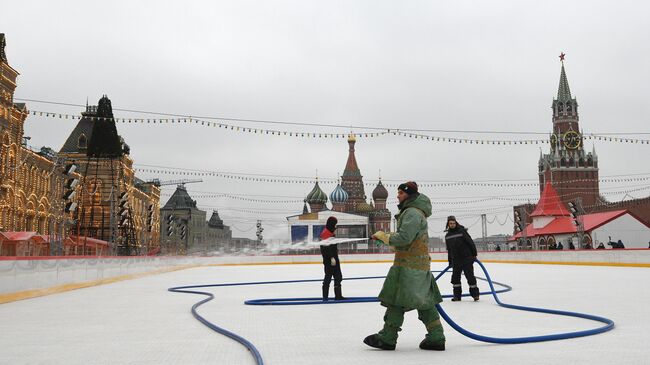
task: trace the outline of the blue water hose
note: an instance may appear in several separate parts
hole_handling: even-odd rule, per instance
[[[320,305],[327,304],[343,304],[350,303],[373,302],[379,302],[380,300],[376,297],[348,297],[343,300],[329,300],[325,301],[320,297],[308,297],[304,298],[271,298],[246,300],[244,303],[247,305],[311,305],[316,304]],[[374,279],[383,279],[387,276],[369,276],[367,277],[359,277],[345,278],[344,281]],[[317,281],[321,283],[322,279],[310,279],[308,280],[285,281],[279,282],[260,282],[261,284],[274,283],[283,283],[298,282]],[[503,287],[504,289],[497,290],[496,293],[501,293],[513,290],[509,285],[493,281],[493,283]],[[430,271],[433,273],[440,273],[436,278],[438,278],[448,270],[446,269],[442,271]],[[451,298],[454,296],[450,294],[451,295],[442,295],[443,298]],[[492,292],[481,292],[482,295],[492,294]],[[469,294],[465,294],[462,296],[469,296]],[[249,283],[255,285],[259,283]],[[476,278],[483,280],[482,278]]]
[[[460,333],[475,340],[492,343],[509,344],[513,344],[559,340],[587,336],[593,335],[605,332],[614,328],[614,322],[608,318],[582,313],[539,308],[514,305],[501,302],[497,294],[494,289],[493,283],[483,263],[478,260],[475,261],[479,264],[485,274],[493,296],[498,305],[502,307],[519,310],[544,313],[582,318],[604,323],[605,325],[594,329],[581,331],[555,334],[536,336],[508,338],[499,338],[479,335],[466,330],[452,320],[438,303],[436,306],[440,314],[447,323]],[[436,277],[436,280],[449,270],[449,266]]]
[[[203,304],[213,299],[214,295],[210,293],[198,291],[183,290],[187,288],[203,287],[207,286],[186,286],[182,287],[169,288],[167,291],[183,293],[204,295],[208,297],[194,304],[191,309],[193,316],[199,321],[209,328],[238,342],[247,348],[254,358],[257,365],[263,365],[264,363],[261,355],[255,346],[250,342],[244,338],[212,323],[197,313],[197,308]]]
[[[558,340],[594,335],[608,331],[614,328],[614,322],[607,318],[581,313],[522,306],[507,304],[500,301],[497,294],[512,290],[511,286],[493,281],[482,262],[476,260],[484,272],[491,290],[487,292],[481,292],[482,295],[492,294],[498,305],[506,308],[582,318],[605,323],[605,325],[594,329],[574,332],[537,336],[509,338],[499,338],[479,335],[466,330],[453,321],[439,303],[435,306],[445,321],[453,328],[462,334],[477,341],[505,344],[512,344]],[[263,360],[258,350],[251,342],[236,334],[213,324],[196,312],[198,307],[215,297],[210,293],[186,289],[217,287],[253,285],[283,284],[292,283],[319,282],[323,279],[306,279],[301,280],[267,281],[196,285],[174,287],[167,290],[174,292],[204,295],[209,297],[193,305],[191,310],[194,317],[209,328],[242,344],[250,351],[258,365],[264,365]],[[375,297],[351,297],[344,300],[331,300],[325,301],[321,298],[307,297],[309,298],[279,298],[246,300],[245,305],[299,305],[322,304],[337,304],[380,301]],[[386,276],[368,276],[364,277],[345,278],[346,281],[355,280],[382,279]],[[451,268],[447,267],[436,276],[436,281]],[[501,285],[505,289],[496,290],[493,284]],[[448,298],[452,295],[443,295],[443,298]]]

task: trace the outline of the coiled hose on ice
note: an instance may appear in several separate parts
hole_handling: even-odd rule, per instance
[[[594,335],[608,331],[614,328],[614,322],[608,318],[582,313],[523,306],[502,303],[497,294],[513,289],[508,285],[492,281],[491,277],[482,262],[476,260],[486,276],[485,280],[490,285],[490,291],[479,293],[483,295],[491,294],[499,306],[511,309],[576,317],[601,322],[606,325],[594,329],[572,332],[527,337],[501,338],[479,335],[466,330],[452,320],[439,303],[436,307],[443,319],[453,328],[463,335],[478,341],[505,344],[512,344],[558,340]],[[211,293],[187,289],[234,286],[280,284],[308,282],[319,282],[323,279],[307,279],[305,280],[266,281],[199,285],[181,286],[167,289],[174,292],[204,295],[208,297],[198,302],[192,306],[191,311],[194,317],[209,328],[240,343],[250,351],[258,365],[264,364],[261,354],[251,342],[236,334],[214,324],[198,314],[197,308],[215,297]],[[380,301],[375,297],[353,297],[337,301],[333,300],[325,301],[321,298],[279,298],[246,300],[245,305],[295,305],[318,304],[340,304],[364,302],[375,302]],[[386,276],[369,276],[363,277],[346,278],[345,281],[356,280],[380,279]],[[436,281],[451,268],[447,267],[436,276]],[[501,285],[506,289],[496,290],[493,284]],[[452,295],[443,295],[443,298],[448,298]]]

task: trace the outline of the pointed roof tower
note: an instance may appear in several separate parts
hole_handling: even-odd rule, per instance
[[[8,62],[6,57],[5,50],[6,42],[4,33],[0,33],[0,61]]]
[[[346,165],[342,176],[346,177],[353,176],[361,176],[359,167],[358,166],[355,155],[355,147],[356,139],[354,135],[350,134],[348,137],[349,153]]]
[[[530,215],[531,217],[542,216],[569,216],[570,214],[559,197],[551,182],[547,182],[541,195],[540,199],[537,204],[535,209]]]
[[[355,212],[357,204],[365,203],[365,193],[362,176],[355,157],[355,147],[356,139],[355,135],[351,133],[348,137],[347,141],[349,145],[349,152],[348,157],[344,171],[341,177],[341,187],[348,193],[349,197],[345,204],[345,212]]]
[[[175,191],[162,209],[197,209],[196,201],[191,198],[186,189],[184,185],[178,185],[176,191]]]
[[[68,137],[60,151],[63,153],[86,153],[89,157],[106,158],[118,158],[128,151],[128,147],[124,142],[121,136],[118,134],[112,111],[111,101],[105,94],[98,102],[98,106],[86,106],[86,111],[82,112],[82,116],[77,125]]]
[[[208,222],[208,226],[213,228],[222,229],[224,228],[223,220],[219,217],[217,210],[213,211],[212,215]]]
[[[563,59],[562,60],[561,73],[560,78],[557,97],[557,101],[566,102],[572,99],[570,90],[565,70],[564,66]]]

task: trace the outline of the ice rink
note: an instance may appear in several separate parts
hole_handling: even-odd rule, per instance
[[[447,350],[443,352],[425,351],[417,347],[426,332],[415,311],[407,313],[396,351],[383,351],[370,348],[362,343],[363,338],[381,329],[384,310],[379,303],[354,303],[327,305],[278,306],[245,306],[243,300],[265,298],[294,297],[318,297],[321,289],[320,282],[214,288],[204,289],[215,294],[215,299],[199,308],[199,312],[210,321],[247,339],[258,348],[266,364],[465,364],[472,363],[495,364],[612,364],[650,364],[649,352],[645,341],[650,319],[650,288],[650,268],[591,266],[501,264],[485,263],[493,280],[513,286],[513,290],[499,295],[504,303],[588,313],[613,319],[617,326],[611,331],[593,336],[567,340],[515,345],[502,345],[482,343],[465,337],[443,322],[447,339]],[[322,277],[322,264],[299,265],[255,265],[202,267],[149,276],[0,305],[2,328],[0,332],[0,364],[254,364],[254,359],[242,345],[213,331],[194,319],[189,309],[204,296],[167,292],[173,286],[276,280],[318,279]],[[603,324],[582,319],[518,311],[498,307],[491,296],[484,295],[479,302],[445,300],[441,305],[457,323],[476,334],[499,337],[519,337],[593,329]],[[343,281],[343,294],[348,297],[377,296],[383,279]],[[389,263],[348,264],[342,263],[344,278],[386,275]],[[444,295],[451,292],[450,275],[446,274],[437,282]],[[443,263],[432,263],[432,270],[443,270]],[[478,281],[481,291],[489,290],[486,282]],[[477,276],[484,277],[476,265]]]

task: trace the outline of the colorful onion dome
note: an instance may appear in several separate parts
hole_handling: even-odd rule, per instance
[[[348,199],[349,196],[347,192],[342,188],[340,184],[338,184],[334,190],[330,195],[330,199],[332,203],[345,203]]]
[[[311,192],[307,195],[306,199],[307,203],[312,204],[312,203],[319,204],[323,204],[327,202],[328,200],[327,194],[325,194],[319,186],[318,181],[316,181],[315,185]]]

